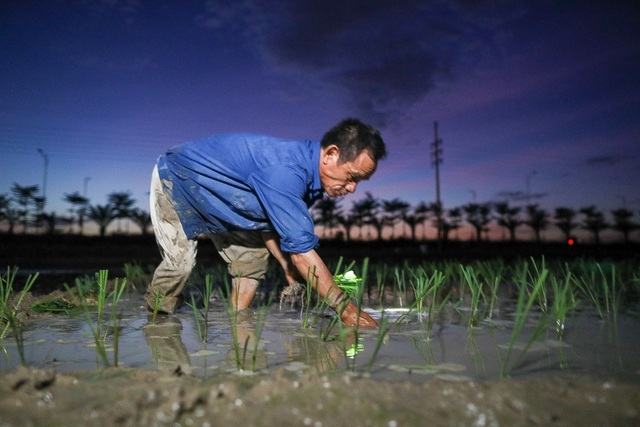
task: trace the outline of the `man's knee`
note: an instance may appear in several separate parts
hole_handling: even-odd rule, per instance
[[[234,277],[244,277],[256,280],[261,280],[265,277],[268,266],[268,253],[267,256],[258,256],[252,259],[232,260],[228,264],[228,272]]]

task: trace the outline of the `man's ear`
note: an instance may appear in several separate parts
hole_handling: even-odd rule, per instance
[[[338,161],[338,159],[340,155],[340,150],[337,145],[333,144],[328,146],[325,150],[323,157],[323,163],[326,164],[331,160],[333,160],[336,164]]]

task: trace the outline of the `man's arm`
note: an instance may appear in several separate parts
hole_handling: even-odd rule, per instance
[[[376,321],[367,313],[359,310],[353,302],[344,300],[344,295],[340,289],[333,280],[333,276],[323,261],[314,249],[304,253],[290,253],[291,261],[295,266],[300,274],[308,279],[307,281],[312,284],[319,295],[341,316],[341,320],[347,325],[351,326],[355,325],[377,327]]]
[[[310,282],[318,293],[337,313],[341,314],[341,321],[350,326],[358,324],[362,326],[377,326],[376,322],[365,312],[359,311],[353,302],[343,300],[344,296],[341,290],[335,283],[332,275],[321,258],[314,249],[305,253],[292,254],[288,256],[281,251],[278,236],[274,233],[266,232],[262,234],[267,248],[284,270],[287,282],[291,284],[295,282]],[[346,306],[342,307],[346,302]]]
[[[266,247],[283,269],[285,273],[287,283],[290,285],[296,282],[305,283],[305,278],[301,276],[295,266],[290,261],[289,257],[281,251],[280,246],[279,237],[274,232],[263,232],[262,234]]]

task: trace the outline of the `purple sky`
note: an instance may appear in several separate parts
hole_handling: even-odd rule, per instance
[[[441,194],[445,208],[501,200],[524,203],[507,195],[526,193],[528,181],[532,200],[550,211],[561,205],[576,209],[593,204],[603,210],[625,207],[639,211],[640,199],[640,8],[632,1],[382,1],[240,1],[51,0],[2,2],[0,17],[0,193],[10,194],[12,183],[43,186],[44,160],[39,148],[48,156],[47,211],[67,212],[63,194],[86,190],[92,204],[105,204],[108,192],[130,191],[140,207],[147,209],[148,179],[156,157],[167,148],[181,142],[219,132],[250,131],[300,139],[317,139],[343,117],[357,116],[379,128],[391,152],[374,177],[341,204],[346,208],[369,192],[385,201],[398,197],[414,205],[435,200],[435,175],[430,156],[434,120],[438,122],[444,151],[441,169]]]

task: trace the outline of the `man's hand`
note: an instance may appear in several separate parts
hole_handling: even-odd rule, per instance
[[[378,325],[376,321],[367,313],[361,310],[359,311],[357,307],[351,302],[349,302],[340,315],[343,323],[348,326],[356,326],[356,325],[364,327],[377,327]]]

